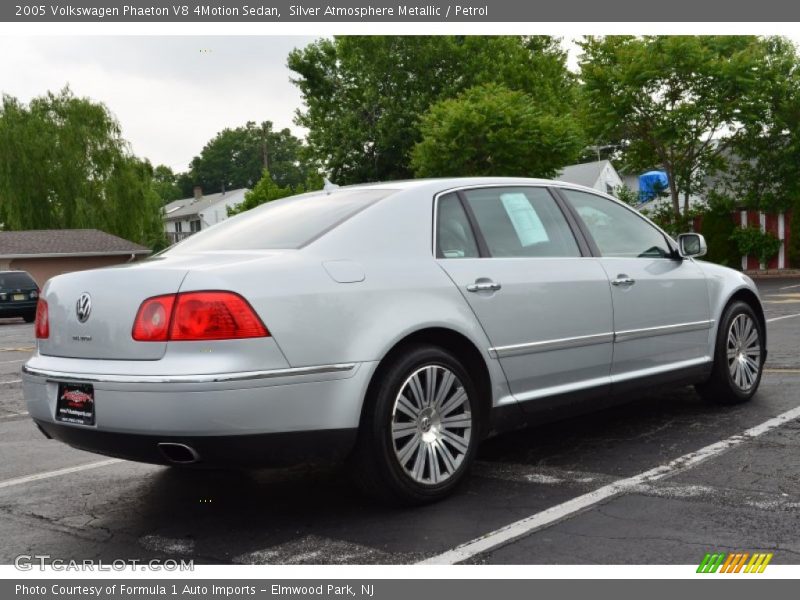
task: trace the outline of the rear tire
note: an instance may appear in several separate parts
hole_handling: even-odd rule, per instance
[[[724,312],[718,328],[712,373],[708,381],[695,386],[697,390],[704,399],[714,403],[731,405],[749,401],[756,392],[759,386],[766,354],[764,340],[764,328],[751,306],[743,301],[734,301]]]
[[[377,373],[366,399],[357,445],[351,458],[352,473],[357,484],[367,494],[389,504],[402,505],[419,505],[438,501],[448,496],[465,477],[473,460],[480,434],[479,420],[480,410],[477,387],[467,371],[453,354],[437,346],[419,344],[408,347]]]
[[[26,323],[31,323],[35,321],[35,313],[31,314],[23,315],[23,318]]]

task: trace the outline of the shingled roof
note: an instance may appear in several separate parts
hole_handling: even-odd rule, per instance
[[[79,256],[149,254],[152,250],[109,233],[94,229],[62,229],[56,230],[0,231],[0,258],[56,257],[61,256]]]

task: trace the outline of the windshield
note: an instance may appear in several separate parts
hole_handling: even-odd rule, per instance
[[[5,273],[0,273],[0,289],[18,289],[37,288],[37,284],[33,280],[26,272],[7,272]]]
[[[191,236],[168,250],[169,253],[223,250],[278,249],[295,249],[304,246],[372,204],[394,192],[386,189],[356,189],[324,194],[319,192],[286,198],[269,202]]]

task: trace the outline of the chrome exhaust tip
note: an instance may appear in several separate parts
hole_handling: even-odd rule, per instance
[[[158,443],[158,448],[168,461],[177,464],[191,464],[199,461],[199,454],[191,447],[185,444],[169,442]]]

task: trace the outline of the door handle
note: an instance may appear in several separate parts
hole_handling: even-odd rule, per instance
[[[501,289],[501,284],[488,280],[484,279],[480,279],[475,282],[466,286],[467,291],[471,292],[492,291],[497,291]]]
[[[612,285],[620,287],[627,287],[635,284],[635,280],[627,275],[623,274],[619,274],[616,279],[612,280]]]

